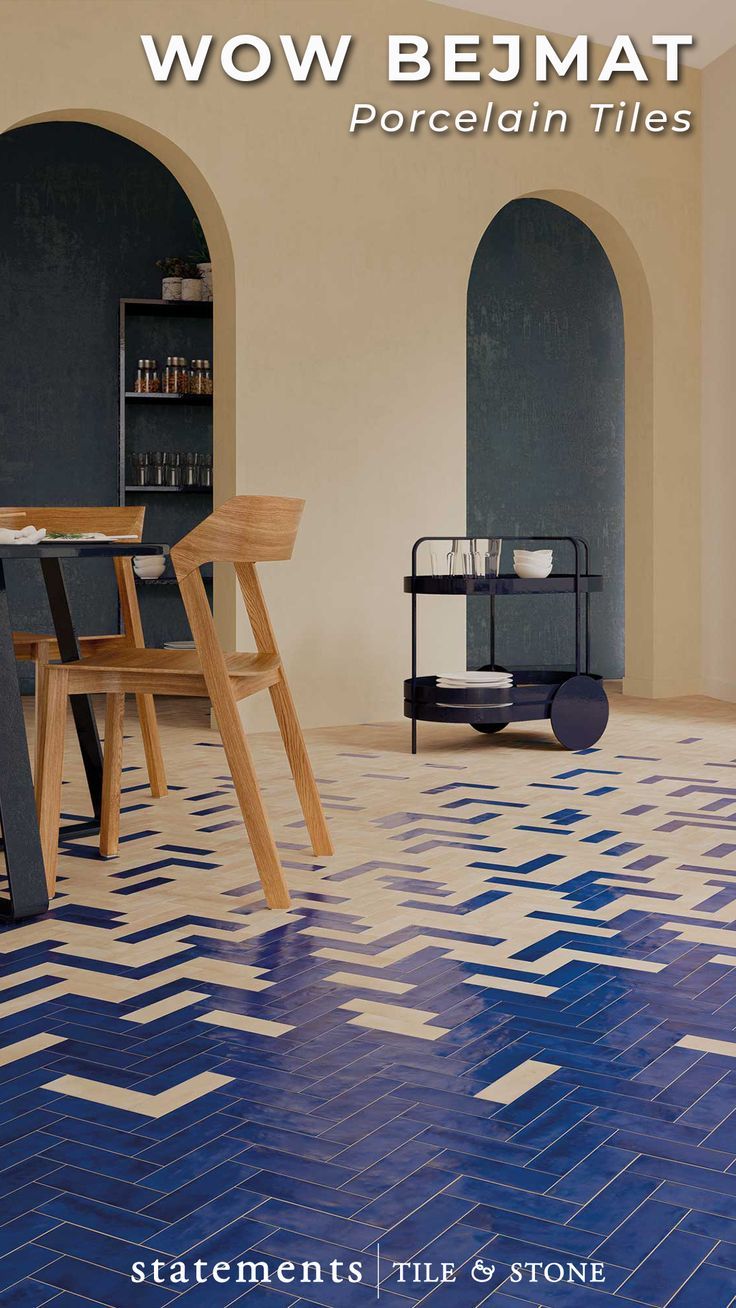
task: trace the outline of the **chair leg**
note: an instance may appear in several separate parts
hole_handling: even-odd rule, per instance
[[[103,785],[99,845],[100,855],[105,858],[114,857],[118,854],[120,817],[122,761],[124,725],[125,695],[120,693],[111,693],[106,696]]]
[[[153,694],[137,694],[136,699],[137,712],[141,730],[151,793],[154,798],[166,796],[168,788]]]
[[[333,854],[334,850],[305,742],[290,689],[282,670],[280,682],[269,688],[275,713],[310,838],[314,854],[324,856]]]
[[[248,741],[235,701],[223,699],[217,704],[213,704],[229,768],[268,906],[274,909],[287,909],[291,906],[289,892],[261,794]]]
[[[38,656],[35,662],[35,684],[34,707],[35,713],[34,776],[37,781],[40,774],[41,759],[45,725],[45,691],[46,675],[49,661],[48,652],[48,646],[42,644],[38,645]]]
[[[46,667],[43,715],[44,735],[36,793],[39,827],[49,898],[53,897],[56,885],[65,735],[68,692],[68,672],[61,666]]]

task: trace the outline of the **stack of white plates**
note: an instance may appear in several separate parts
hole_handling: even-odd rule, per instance
[[[545,578],[551,573],[553,565],[553,550],[538,550],[532,551],[517,549],[514,552],[514,571],[520,578]]]
[[[468,671],[453,673],[440,673],[437,677],[437,685],[441,687],[452,688],[484,687],[497,688],[507,687],[513,685],[513,675],[509,672],[498,670],[483,671]]]
[[[513,686],[513,674],[503,671],[466,671],[462,672],[439,674],[437,678],[437,687],[450,690],[477,689],[507,690]],[[504,701],[493,706],[500,707],[508,706],[512,701]]]

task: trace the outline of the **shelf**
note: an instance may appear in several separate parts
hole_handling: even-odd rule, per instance
[[[136,485],[125,485],[124,489],[126,493],[159,493],[197,494],[212,495],[212,487],[166,486],[158,486],[148,485],[144,486]]]
[[[121,300],[121,305],[125,312],[144,316],[156,314],[167,315],[186,315],[202,317],[213,317],[213,301],[167,301],[154,299],[136,298],[126,298]]]
[[[141,393],[133,391],[125,391],[125,402],[144,402],[153,403],[157,402],[186,404],[198,406],[212,406],[214,396],[183,393],[169,393],[155,392]]]
[[[179,586],[176,577],[169,577],[165,576],[157,578],[140,578],[136,573],[135,578],[137,585],[165,587]],[[205,585],[211,585],[213,581],[212,575],[204,574],[203,579]]]
[[[481,687],[439,688],[436,676],[417,676],[415,686],[415,712],[412,711],[412,681],[410,677],[404,681],[404,712],[406,717],[416,716],[417,720],[474,724],[503,724],[516,721],[541,720],[549,717],[553,700],[560,687],[567,682],[585,681],[595,687],[594,697],[605,699],[601,678],[591,674],[580,678],[572,671],[564,669],[520,670],[514,672],[514,685],[506,688]]]
[[[492,578],[477,578],[462,576],[405,576],[403,589],[407,593],[447,595],[504,595],[558,593],[575,593],[575,574],[553,574],[545,578],[521,578],[512,573]],[[603,580],[601,575],[586,574],[579,577],[580,592],[586,593],[602,590]]]

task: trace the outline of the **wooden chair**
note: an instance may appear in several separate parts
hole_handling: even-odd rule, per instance
[[[139,541],[142,537],[145,508],[106,506],[102,507],[34,507],[4,508],[0,510],[0,527],[19,528],[28,524],[57,533],[99,532],[113,536],[130,536]],[[81,656],[100,654],[115,649],[145,646],[131,558],[115,558],[114,563],[121,611],[123,631],[119,634],[79,637]],[[19,631],[13,633],[14,650],[18,660],[34,662],[36,681],[36,776],[39,770],[40,743],[44,733],[43,712],[45,682],[49,663],[60,656],[56,638],[52,634]],[[161,797],[167,793],[166,777],[153,696],[137,695],[137,706],[152,796]]]
[[[50,896],[55,886],[67,698],[71,694],[102,692],[107,698],[100,853],[107,858],[118,850],[124,703],[126,693],[210,697],[240,807],[269,908],[289,908],[289,893],[257,781],[251,752],[238,708],[239,700],[268,688],[315,855],[330,855],[333,849],[304,740],[255,567],[261,561],[290,559],[304,503],[299,499],[241,496],[224,503],[173,548],[171,556],[195,643],[195,652],[119,646],[70,664],[49,666],[45,686],[44,738],[37,800],[43,853]],[[219,643],[200,570],[204,563],[228,561],[234,564],[258,652],[224,654]]]

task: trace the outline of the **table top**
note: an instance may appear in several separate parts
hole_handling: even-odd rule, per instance
[[[125,557],[145,555],[167,555],[170,547],[165,544],[110,540],[104,541],[62,540],[49,540],[45,539],[35,544],[0,543],[0,559],[24,559],[108,557]]]

